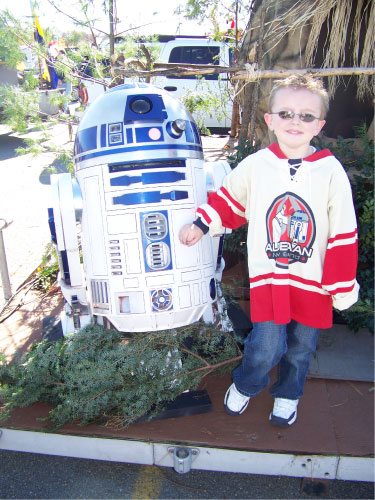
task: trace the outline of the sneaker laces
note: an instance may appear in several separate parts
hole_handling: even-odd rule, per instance
[[[236,388],[235,384],[233,383],[228,390],[225,397],[224,404],[226,408],[229,413],[236,414],[241,414],[246,408],[250,399],[250,397],[244,395],[239,392]]]
[[[233,402],[238,404],[241,405],[248,401],[251,398],[248,396],[246,396],[239,392],[234,384],[232,384],[231,388],[230,397]]]
[[[289,417],[292,413],[296,411],[299,400],[295,400],[280,398],[275,398],[275,400],[273,410],[273,415],[278,416],[285,418]]]

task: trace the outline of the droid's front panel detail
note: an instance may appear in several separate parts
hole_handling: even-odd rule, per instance
[[[90,106],[81,121],[76,137],[74,153],[77,170],[100,164],[127,161],[146,162],[152,160],[182,159],[189,158],[203,159],[203,151],[199,133],[191,115],[181,104],[166,92],[146,84],[126,84],[114,88],[108,91]]]
[[[91,315],[106,319],[118,330],[136,332],[165,329],[183,326],[198,320],[216,299],[215,274],[217,265],[210,237],[206,236],[195,246],[188,248],[179,242],[178,235],[180,228],[194,219],[196,207],[206,200],[207,193],[201,139],[190,113],[176,100],[163,90],[144,84],[120,85],[105,93],[88,108],[79,125],[75,143],[75,171],[82,197],[81,242],[87,300]],[[69,286],[66,282],[62,289],[68,303],[73,292],[69,292]]]

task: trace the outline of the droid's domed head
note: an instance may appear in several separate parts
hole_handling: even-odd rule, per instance
[[[79,125],[74,146],[74,162],[77,170],[105,163],[143,161],[168,158],[173,159],[203,159],[202,145],[199,133],[193,118],[185,106],[166,91],[145,83],[123,84],[112,88],[94,101],[84,114]]]

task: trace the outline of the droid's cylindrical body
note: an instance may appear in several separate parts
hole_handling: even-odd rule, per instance
[[[207,195],[202,146],[198,130],[190,114],[181,103],[162,90],[146,84],[130,84],[116,87],[106,92],[89,107],[79,124],[74,149],[75,173],[82,197],[81,243],[87,301],[91,315],[105,318],[120,331],[143,331],[167,329],[189,324],[199,319],[216,298],[215,273],[217,263],[210,236],[206,236],[194,247],[186,247],[179,242],[178,235],[180,228],[194,219],[197,206],[206,201]]]

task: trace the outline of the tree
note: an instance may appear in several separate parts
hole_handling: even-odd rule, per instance
[[[20,47],[19,43],[17,39],[13,34],[7,27],[7,23],[5,18],[5,14],[0,16],[0,61],[6,63],[9,67],[14,68],[24,59],[24,55]],[[8,12],[8,17],[11,17]]]
[[[80,33],[74,32],[71,37],[72,49],[67,45],[64,57],[58,57],[52,58],[48,48],[51,41],[57,38],[47,29],[43,29],[38,42],[35,38],[35,29],[31,22],[25,25],[6,11],[0,13],[1,32],[0,57],[9,66],[14,68],[25,59],[24,47],[32,51],[38,63],[36,67],[23,73],[24,79],[21,87],[0,86],[0,99],[3,111],[2,120],[9,125],[13,131],[23,133],[32,125],[44,133],[36,140],[27,139],[28,147],[19,149],[19,153],[33,152],[37,154],[51,148],[51,144],[46,145],[48,125],[59,121],[67,124],[70,130],[75,118],[63,112],[55,116],[43,116],[40,110],[41,89],[50,88],[51,72],[58,75],[73,84],[78,84],[82,78],[90,79],[107,86],[109,82],[104,78],[109,75],[106,66],[109,56],[98,48],[97,35],[98,31],[95,31],[94,22],[89,19],[88,9],[93,0],[80,0],[82,19],[77,19],[76,24],[91,34],[92,44],[88,43]],[[50,101],[62,110],[65,106],[69,98],[61,92],[55,92]],[[90,68],[90,76],[82,74],[84,60]],[[52,1],[48,0],[56,9],[59,14],[69,16],[65,13]],[[56,154],[68,159],[67,151],[56,151]],[[111,0],[109,7],[113,6],[114,0]]]

